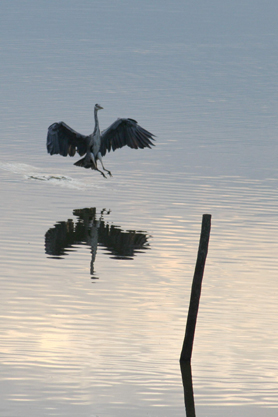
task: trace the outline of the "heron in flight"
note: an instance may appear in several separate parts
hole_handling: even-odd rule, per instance
[[[100,133],[98,117],[98,111],[104,108],[97,103],[94,108],[95,127],[93,133],[87,136],[79,133],[72,129],[65,122],[54,123],[48,128],[47,143],[47,150],[51,155],[56,154],[73,157],[76,152],[81,156],[85,155],[82,159],[78,160],[74,165],[99,171],[106,179],[105,171],[111,176],[111,172],[104,167],[102,159],[105,155],[107,151],[113,150],[113,151],[126,145],[134,149],[142,148],[154,146],[154,135],[143,128],[134,120],[129,118],[119,118],[106,129]],[[97,164],[98,159],[102,165],[103,171],[97,168]]]

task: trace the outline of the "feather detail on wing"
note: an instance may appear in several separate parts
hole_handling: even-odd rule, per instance
[[[106,155],[106,151],[110,152],[111,148],[114,152],[117,149],[127,145],[131,148],[136,149],[142,149],[146,147],[151,148],[151,146],[155,146],[152,140],[154,140],[154,135],[143,128],[136,121],[132,119],[128,119],[120,118],[115,121],[111,126],[104,130],[101,134],[101,144],[100,151],[102,156]]]
[[[63,122],[55,123],[48,127],[47,144],[47,150],[51,155],[55,154],[59,154],[63,156],[75,156],[76,150],[81,157],[86,153],[87,149],[88,137],[77,132],[71,128]]]

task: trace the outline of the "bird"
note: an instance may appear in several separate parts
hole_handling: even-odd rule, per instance
[[[95,127],[92,134],[86,136],[77,132],[62,121],[60,122],[51,124],[48,129],[47,138],[47,150],[50,155],[59,154],[65,157],[68,156],[73,157],[76,152],[81,156],[85,155],[83,158],[74,163],[74,165],[88,169],[97,170],[106,179],[105,171],[111,177],[112,173],[104,167],[102,157],[104,157],[107,151],[115,150],[127,145],[129,147],[135,149],[142,149],[146,147],[150,148],[154,146],[155,135],[146,130],[139,125],[136,120],[129,118],[119,118],[106,129],[101,132],[98,119],[98,111],[104,108],[100,105],[95,103],[94,110]],[[103,171],[98,168],[97,161],[100,161]]]

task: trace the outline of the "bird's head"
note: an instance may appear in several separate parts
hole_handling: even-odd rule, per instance
[[[103,109],[103,107],[98,104],[95,104],[95,110],[98,110],[96,111]]]

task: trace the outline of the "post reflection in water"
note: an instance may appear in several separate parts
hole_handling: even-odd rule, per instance
[[[101,211],[99,217],[95,208],[86,208],[82,209],[77,209],[73,210],[73,215],[77,217],[76,223],[72,219],[57,222],[54,226],[47,231],[45,235],[45,252],[53,258],[61,259],[71,251],[74,245],[86,245],[90,247],[92,256],[90,270],[90,274],[94,276],[94,264],[98,245],[106,248],[108,253],[112,259],[132,259],[138,253],[149,249],[149,244],[148,240],[149,236],[146,232],[131,230],[123,231],[120,227],[110,224],[103,219],[104,215],[109,215],[111,211],[104,209]]]
[[[182,379],[184,391],[184,398],[186,413],[186,417],[196,417],[195,411],[194,396],[192,380],[191,363],[188,361],[181,361],[180,364]]]

